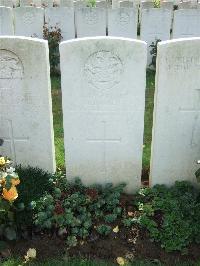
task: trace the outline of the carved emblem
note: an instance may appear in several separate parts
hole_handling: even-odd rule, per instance
[[[113,53],[109,51],[99,51],[90,55],[85,64],[84,71],[85,72],[88,83],[99,89],[105,90],[106,89],[110,89],[114,86],[120,82],[122,71],[123,73],[123,65],[121,60],[118,56]]]
[[[0,79],[21,79],[23,76],[23,66],[21,61],[17,56],[17,55],[10,51],[6,50],[0,50]]]
[[[28,12],[24,14],[23,18],[23,22],[26,24],[32,24],[34,21],[34,15]]]
[[[124,26],[128,24],[130,20],[130,15],[126,12],[122,11],[121,13],[120,11],[120,17],[119,15],[118,23],[122,26]]]
[[[98,23],[99,19],[99,15],[96,10],[88,9],[90,10],[85,10],[84,19],[85,23],[89,25],[93,25]]]

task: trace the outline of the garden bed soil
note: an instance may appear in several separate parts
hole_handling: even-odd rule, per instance
[[[81,257],[98,260],[98,259],[115,262],[117,257],[122,257],[130,261],[139,260],[158,261],[168,265],[173,265],[177,262],[186,262],[190,261],[191,263],[200,260],[200,245],[190,245],[187,255],[183,255],[179,252],[175,252],[167,253],[161,248],[159,243],[155,243],[150,240],[147,231],[136,226],[129,227],[119,226],[119,232],[117,233],[112,232],[110,235],[103,237],[96,233],[95,227],[86,241],[80,241],[76,247],[67,248],[65,240],[58,237],[55,232],[50,235],[44,233],[42,234],[33,234],[31,239],[18,241],[10,245],[10,251],[11,255],[23,257],[29,248],[35,248],[37,251],[37,260],[46,260],[50,258],[55,258],[64,256],[67,257]],[[134,196],[123,194],[120,201],[121,206],[129,212],[133,212],[135,211],[132,204]],[[158,223],[162,221],[162,216],[158,212],[156,219]],[[120,225],[120,221],[116,221],[111,225],[113,229],[118,225]]]

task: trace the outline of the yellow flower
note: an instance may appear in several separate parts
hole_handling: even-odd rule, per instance
[[[9,201],[11,202],[15,200],[18,196],[17,190],[15,186],[13,186],[8,190],[4,188],[3,187],[3,191],[2,195],[4,199]]]
[[[113,228],[113,232],[116,233],[120,232],[119,231],[119,226],[115,226],[117,227]]]
[[[26,254],[27,257],[32,259],[36,258],[36,249],[32,248],[29,248],[27,252],[27,256]]]
[[[12,185],[15,186],[19,185],[20,183],[20,179],[18,178],[13,178],[11,181]]]
[[[117,259],[116,260],[119,265],[125,265],[125,261],[123,257],[117,257]]]
[[[4,166],[6,163],[5,158],[4,157],[0,157],[0,166]]]

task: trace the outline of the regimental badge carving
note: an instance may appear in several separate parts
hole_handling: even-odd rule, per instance
[[[7,50],[1,49],[0,52],[0,79],[19,79],[23,78],[23,72],[24,74],[23,67],[21,60],[18,57],[17,55],[12,52]]]
[[[94,53],[89,56],[85,64],[84,69],[88,83],[89,83],[93,86],[98,89],[105,90],[110,89],[119,83],[120,83],[121,76],[123,72],[123,64],[121,59],[111,51],[106,51],[102,50],[104,51],[99,51]]]
[[[32,24],[34,21],[34,15],[28,12],[24,14],[23,18],[23,22],[26,24]]]
[[[84,20],[86,24],[91,25],[97,24],[99,20],[99,15],[96,10],[88,9],[90,10],[86,10],[84,16]]]
[[[121,12],[120,13],[118,21],[119,25],[123,26],[127,25],[130,21],[130,17],[129,13],[123,11]]]

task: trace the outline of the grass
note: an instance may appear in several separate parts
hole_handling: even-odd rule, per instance
[[[64,156],[63,123],[62,110],[61,85],[59,76],[55,76],[51,78],[52,86],[52,97],[53,105],[54,127],[55,140],[56,154],[56,160],[58,168],[63,168],[65,164]],[[153,104],[154,92],[155,83],[154,81],[155,75],[153,71],[147,71],[146,94],[146,100],[145,119],[144,142],[143,164],[143,168],[148,170],[150,162],[151,143],[152,125]]]

